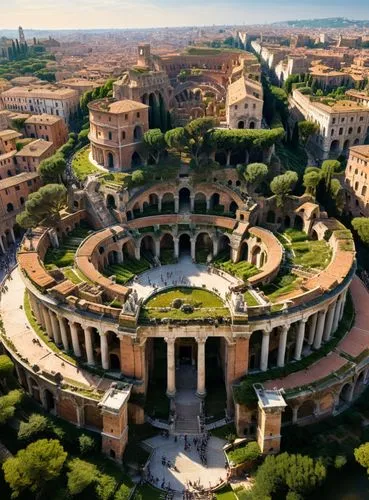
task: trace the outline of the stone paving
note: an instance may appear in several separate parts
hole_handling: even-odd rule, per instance
[[[5,284],[8,289],[1,295],[0,304],[0,312],[7,337],[12,341],[17,351],[27,358],[30,366],[37,365],[43,370],[50,373],[55,373],[60,372],[64,377],[83,385],[98,387],[102,390],[106,390],[110,385],[111,381],[95,376],[72,364],[60,357],[42,342],[38,342],[39,338],[29,323],[23,308],[25,286],[20,275],[18,268],[11,273],[11,279],[6,280]]]
[[[209,291],[214,291],[224,299],[231,286],[239,284],[239,280],[225,273],[221,276],[214,273],[209,273],[206,265],[197,264],[193,263],[190,257],[184,256],[177,264],[167,265],[161,267],[153,268],[143,273],[138,277],[137,281],[133,281],[132,288],[137,291],[139,297],[145,299],[156,290],[157,292],[162,288],[173,286],[181,286],[204,287]]]
[[[143,442],[154,450],[149,465],[149,470],[154,479],[158,478],[157,482],[154,481],[154,485],[160,488],[164,482],[166,487],[170,486],[171,489],[180,492],[187,488],[189,482],[194,483],[198,483],[205,489],[213,488],[217,485],[226,480],[225,457],[223,449],[226,442],[214,436],[210,437],[207,447],[207,466],[202,465],[196,448],[192,443],[191,450],[184,451],[184,436],[179,436],[176,443],[173,436],[171,435],[167,438],[160,436],[156,436]],[[162,464],[162,456],[171,463],[172,468]],[[193,436],[188,438],[191,444]]]

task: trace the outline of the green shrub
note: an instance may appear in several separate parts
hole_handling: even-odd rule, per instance
[[[114,497],[114,500],[127,500],[129,499],[131,490],[127,485],[123,484],[122,484],[117,491]]]
[[[257,442],[253,441],[246,444],[246,446],[240,447],[228,452],[229,461],[235,465],[241,464],[245,462],[252,462],[256,461],[259,457],[261,452]]]
[[[38,414],[31,414],[29,418],[28,422],[21,422],[18,433],[18,438],[21,440],[29,440],[35,436],[40,437],[40,435],[45,434],[49,429],[49,423],[46,417],[42,415]]]
[[[82,434],[79,438],[79,444],[81,455],[85,455],[95,450],[96,448],[96,444],[95,440],[91,437],[85,434]]]

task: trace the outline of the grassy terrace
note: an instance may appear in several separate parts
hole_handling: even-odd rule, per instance
[[[326,268],[330,261],[332,256],[332,252],[328,243],[324,240],[315,240],[309,239],[306,233],[293,229],[287,229],[283,234],[284,238],[281,240],[286,249],[292,251],[294,255],[292,258],[292,264],[299,265],[308,268],[322,269]],[[285,238],[289,240],[288,244]]]
[[[180,320],[225,317],[229,317],[229,312],[228,308],[224,307],[223,301],[215,294],[206,290],[194,288],[181,287],[165,291],[159,293],[147,301],[141,310],[141,319],[147,320],[154,319],[160,319],[167,318]],[[184,304],[188,305],[193,308],[192,312],[185,312],[179,308]],[[173,302],[178,298],[178,308],[172,306]]]
[[[223,254],[218,256],[213,262],[215,267],[224,271],[245,281],[246,281],[251,277],[259,273],[259,269],[249,262],[245,261],[234,263],[229,259],[228,255]]]
[[[76,251],[81,243],[87,236],[91,230],[87,225],[81,225],[82,226],[76,228],[65,238],[60,242],[60,246],[56,249],[52,248],[48,249],[44,258],[44,262],[46,269],[51,270],[57,268],[62,268],[72,266],[74,262],[74,258]]]
[[[276,302],[282,298],[285,295],[293,291],[299,287],[301,281],[302,280],[292,273],[285,274],[282,270],[279,275],[270,283],[266,285],[260,287],[261,289],[271,302]]]
[[[73,158],[72,164],[72,168],[75,175],[79,180],[84,180],[88,175],[96,173],[101,173],[101,170],[91,163],[88,156],[89,156],[90,149],[87,147],[77,152]]]
[[[149,262],[145,259],[141,257],[141,260],[129,259],[125,259],[125,262],[121,264],[115,264],[108,266],[104,269],[104,275],[108,277],[112,275],[116,275],[116,282],[120,284],[124,284],[131,280],[136,275],[148,270],[150,266]]]
[[[250,291],[246,291],[245,293],[244,291],[244,298],[246,302],[247,305],[251,307],[260,305],[259,303],[254,296],[255,295],[252,295]]]

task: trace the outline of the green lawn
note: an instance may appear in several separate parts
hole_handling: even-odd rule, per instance
[[[147,302],[141,310],[141,319],[144,320],[169,318],[178,320],[229,317],[229,309],[225,307],[222,300],[215,294],[206,290],[200,289],[182,287],[184,288],[175,288],[168,291],[164,291],[156,295]],[[189,313],[184,312],[179,309],[170,307],[174,299],[181,299],[183,303],[191,305],[195,308],[193,312]],[[172,308],[170,310],[165,310],[164,308]]]
[[[325,240],[312,240],[308,238],[307,234],[302,231],[290,228],[285,231],[282,235],[281,241],[285,248],[293,251],[294,255],[291,261],[292,264],[299,265],[308,268],[323,269],[327,267],[331,259],[332,253],[330,246]],[[286,237],[290,241],[286,242]]]
[[[260,287],[261,289],[269,299],[271,302],[275,302],[285,295],[296,289],[299,285],[301,280],[296,275],[291,273],[277,276],[275,280],[271,283]]]
[[[73,266],[75,254],[79,246],[91,231],[89,227],[85,226],[81,226],[76,228],[68,234],[68,236],[60,241],[59,248],[49,248],[46,253],[44,260],[45,268],[50,269],[57,267],[61,268]]]
[[[224,271],[245,281],[247,281],[251,277],[259,273],[259,269],[251,263],[244,260],[236,263],[233,263],[230,259],[226,259],[223,257],[214,260],[214,266]]]
[[[230,485],[228,485],[224,487],[216,493],[216,499],[219,500],[237,500],[237,497],[233,491]]]
[[[84,180],[88,175],[96,173],[103,172],[91,163],[88,157],[90,150],[88,147],[79,151],[74,155],[72,163],[72,168],[75,175],[79,180]]]
[[[251,293],[250,291],[246,291],[245,293],[244,291],[244,298],[246,302],[247,305],[251,307],[254,306],[258,306],[260,305],[258,301],[256,299]]]
[[[71,281],[72,283],[77,284],[81,283],[83,280],[79,277],[81,276],[77,275],[75,271],[71,268],[65,268],[63,272],[65,277]]]
[[[131,280],[134,276],[143,272],[150,268],[149,262],[145,259],[141,257],[141,260],[131,259],[125,259],[124,263],[120,264],[115,264],[108,266],[104,269],[104,275],[110,277],[108,276],[115,275],[116,277],[116,282],[120,284],[124,284]]]
[[[182,299],[186,304],[190,304],[196,307],[202,307],[213,308],[224,307],[223,301],[216,295],[208,290],[186,287],[181,287],[177,288],[174,288],[168,291],[164,291],[157,294],[144,305],[149,308],[154,307],[170,307],[174,299]]]

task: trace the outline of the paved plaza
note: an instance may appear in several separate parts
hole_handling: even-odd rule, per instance
[[[153,268],[141,274],[131,285],[133,289],[137,291],[139,298],[145,299],[154,292],[166,287],[179,286],[200,287],[204,287],[209,291],[215,291],[223,300],[229,291],[229,287],[241,283],[238,279],[226,273],[219,275],[208,271],[208,266],[193,263],[189,256],[185,256],[176,264],[169,265]]]
[[[152,477],[152,483],[159,488],[163,486],[168,487],[180,493],[187,488],[194,491],[194,487],[189,487],[190,482],[193,486],[195,483],[205,489],[213,488],[221,483],[226,479],[225,458],[223,447],[226,443],[225,441],[213,436],[208,441],[206,454],[207,462],[206,466],[202,464],[197,450],[193,443],[193,436],[187,438],[188,442],[191,443],[191,449],[185,450],[185,443],[184,436],[178,436],[176,442],[174,435],[167,438],[160,436],[156,436],[145,441],[145,444],[154,449],[149,465],[149,472]],[[166,462],[170,462],[170,466],[161,464],[164,456]]]

